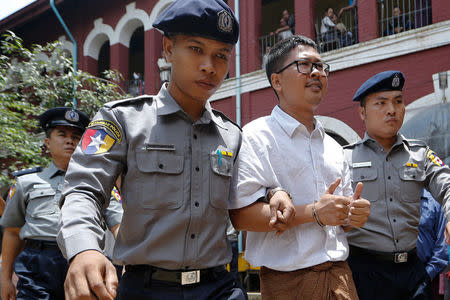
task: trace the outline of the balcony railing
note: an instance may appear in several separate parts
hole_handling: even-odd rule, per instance
[[[432,23],[431,16],[431,1],[427,0],[379,0],[380,18],[379,22],[380,28],[380,36],[386,36],[428,25]]]
[[[278,35],[272,34],[273,35],[269,34],[270,35],[266,35],[259,37],[261,48],[261,60],[262,64],[261,65],[264,70],[265,64],[265,54],[269,51],[271,47],[273,47],[278,40],[279,40],[277,36]]]
[[[349,10],[343,12],[340,18],[333,21],[335,24],[334,28],[329,28],[328,31],[322,33],[321,31],[322,19],[318,19],[315,24],[316,42],[320,53],[338,49],[344,47],[352,45],[358,43],[358,29],[357,6]]]

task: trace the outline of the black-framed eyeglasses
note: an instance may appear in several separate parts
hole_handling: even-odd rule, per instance
[[[297,71],[300,73],[308,75],[308,74],[312,73],[313,69],[314,68],[318,70],[322,75],[328,76],[330,68],[329,64],[322,62],[311,62],[310,60],[306,59],[300,59],[292,62],[285,66],[275,74],[279,74],[292,65],[295,64],[297,65]]]

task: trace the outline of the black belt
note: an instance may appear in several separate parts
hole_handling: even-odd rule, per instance
[[[414,261],[417,257],[417,252],[416,248],[409,251],[401,252],[383,252],[371,250],[366,249],[354,246],[350,246],[350,256],[362,256],[366,258],[374,259],[379,261],[383,261],[395,263],[405,263],[409,261]]]
[[[52,241],[39,240],[31,239],[25,239],[25,248],[30,248],[40,250],[59,250],[59,248],[56,242]]]
[[[181,285],[191,284],[198,283],[201,281],[209,281],[214,279],[214,273],[227,270],[225,266],[219,266],[205,269],[193,270],[169,270],[156,267],[149,265],[126,265],[124,269],[128,272],[144,272],[151,271],[151,279],[156,280],[177,283]]]

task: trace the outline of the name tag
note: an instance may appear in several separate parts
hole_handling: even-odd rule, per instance
[[[352,166],[354,168],[360,168],[367,167],[371,167],[372,165],[371,161],[369,161],[367,162],[353,163]]]
[[[33,185],[33,189],[48,188],[52,187],[51,186],[50,184],[45,184],[45,183],[43,184],[35,184]]]
[[[171,144],[146,144],[145,148],[146,148],[147,151],[157,150],[158,151],[175,151],[175,145]]]

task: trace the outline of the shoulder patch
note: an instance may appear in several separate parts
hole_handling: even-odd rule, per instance
[[[42,169],[39,165],[38,167],[36,167],[20,170],[16,171],[11,174],[15,177],[16,177],[28,174],[40,172],[42,171]]]
[[[241,131],[242,131],[242,128],[236,123],[228,117],[222,112],[214,109],[212,109],[212,112],[217,115],[232,123],[234,125]]]
[[[144,101],[153,101],[153,97],[155,96],[147,95],[141,95],[141,96],[130,98],[122,99],[109,102],[103,105],[105,106],[103,107],[112,108],[123,105],[129,105],[137,102]]]
[[[114,197],[114,198],[117,202],[122,203],[122,199],[118,189],[116,186],[114,186],[111,192],[111,196]]]
[[[436,154],[433,150],[429,149],[427,152],[427,158],[433,163],[438,166],[444,166],[445,164],[443,162]]]
[[[111,132],[115,140],[119,142],[120,143],[122,139],[122,133],[118,126],[118,125],[111,121],[107,120],[101,120],[103,119],[99,120],[95,120],[90,122],[87,128],[98,127],[96,126],[101,127],[106,129],[110,132]]]
[[[96,129],[88,128],[85,132],[81,141],[82,151],[86,154],[98,154],[108,152],[116,142],[116,139],[112,136],[104,129]]]
[[[7,199],[7,201],[13,198],[13,197],[15,193],[15,181],[12,186],[10,188],[8,192]]]

